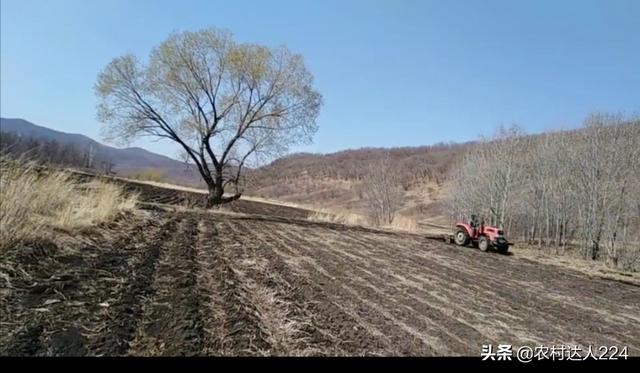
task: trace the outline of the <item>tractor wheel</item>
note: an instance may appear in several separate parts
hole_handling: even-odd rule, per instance
[[[479,238],[478,243],[478,247],[481,251],[486,252],[489,248],[489,242],[487,238],[483,236]]]
[[[457,245],[462,246],[466,246],[469,242],[469,237],[465,229],[460,229],[458,230],[457,230],[454,236],[454,240]]]

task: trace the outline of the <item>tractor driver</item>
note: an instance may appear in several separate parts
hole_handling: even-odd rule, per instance
[[[474,214],[472,214],[470,218],[470,225],[473,230],[473,236],[475,236],[477,227],[478,227],[478,220],[476,215]]]
[[[474,214],[472,214],[470,218],[470,225],[473,229],[474,228],[477,226],[477,216]]]

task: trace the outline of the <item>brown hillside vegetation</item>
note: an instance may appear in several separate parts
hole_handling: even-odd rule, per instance
[[[0,295],[0,317],[3,321],[0,343],[2,355],[439,355],[479,355],[482,344],[508,342],[514,345],[567,344],[628,346],[630,354],[640,354],[640,293],[637,285],[591,277],[582,273],[517,258],[452,246],[414,234],[396,233],[306,220],[304,210],[292,219],[293,211],[246,201],[233,212],[208,212],[176,206],[148,204],[146,209],[82,231],[61,232],[50,241],[25,242],[8,249],[0,259],[0,276],[3,286]],[[141,200],[179,203],[186,193],[137,184],[130,187],[143,193]]]
[[[453,165],[460,161],[471,143],[464,144],[438,144],[431,146],[384,149],[380,148],[367,148],[343,151],[330,154],[295,154],[279,159],[268,165],[252,171],[248,176],[247,195],[271,198],[326,209],[328,214],[356,214],[361,219],[369,215],[365,196],[368,188],[368,176],[373,166],[387,158],[397,176],[396,179],[401,195],[399,215],[413,219],[421,220],[426,216],[432,217],[442,215],[441,200],[446,193],[443,188]]]

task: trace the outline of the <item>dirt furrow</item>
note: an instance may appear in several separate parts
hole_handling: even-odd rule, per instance
[[[586,313],[583,317],[591,318],[593,322],[575,323],[579,320],[578,312],[565,304],[556,300],[544,298],[544,294],[539,295],[522,289],[516,284],[505,284],[498,287],[491,286],[497,280],[489,278],[486,273],[479,278],[488,280],[478,285],[486,294],[480,297],[475,294],[470,294],[475,297],[489,309],[480,325],[495,338],[506,339],[513,339],[514,335],[509,332],[513,331],[525,343],[531,343],[532,338],[531,330],[539,330],[545,333],[538,337],[549,340],[550,334],[555,336],[553,340],[559,343],[563,342],[574,341],[574,335],[587,335],[592,334],[592,339],[581,340],[582,344],[595,344],[597,340],[601,343],[616,344],[620,345],[622,341],[611,336],[618,335],[623,337],[630,334],[624,331],[624,326],[612,325],[604,322],[604,327],[599,327],[599,331],[610,330],[602,336],[602,333],[594,334],[585,325],[597,325],[603,322]],[[515,322],[509,313],[493,312],[498,309],[491,310],[492,303],[501,302],[512,299],[514,292],[519,299],[529,299],[533,307],[523,309],[525,316],[521,317],[519,323]],[[468,273],[437,265],[437,263],[430,262],[413,268],[427,268],[432,271],[433,267],[445,272],[443,278],[460,282],[460,289],[476,286]],[[299,240],[303,237],[310,238],[314,233],[304,232],[304,236],[295,236],[292,241]],[[562,326],[568,323],[575,325],[571,332]],[[502,307],[520,307],[510,302],[503,303]],[[554,318],[560,318],[566,320],[564,323],[550,322]],[[354,245],[345,245],[343,250],[354,250]],[[524,326],[525,321],[528,324],[534,323],[538,325],[532,328]],[[320,235],[317,237],[324,237],[324,243],[329,241],[327,235]],[[447,283],[442,283],[443,289],[452,288]],[[391,258],[386,258],[393,266],[398,267]],[[346,241],[348,235],[341,235],[342,242]],[[540,315],[539,317],[531,315],[532,311]],[[318,242],[314,242],[314,246],[318,247]],[[354,259],[350,257],[342,260]],[[522,333],[525,329],[529,332]],[[522,335],[527,335],[523,340]],[[373,260],[369,257],[369,261]]]
[[[478,300],[485,304],[484,308],[494,307],[494,313],[490,310],[482,313],[488,319],[480,323],[484,325],[494,325],[494,328],[482,328],[491,331],[508,329],[521,336],[526,336],[526,340],[529,344],[532,340],[549,340],[551,335],[559,343],[575,340],[573,335],[593,336],[580,342],[584,344],[595,344],[597,339],[601,343],[616,344],[620,345],[623,341],[615,336],[625,336],[630,328],[637,331],[637,327],[629,324],[607,321],[597,317],[597,312],[591,313],[583,311],[583,307],[558,299],[550,298],[548,292],[539,292],[512,280],[507,276],[503,277],[504,271],[499,270],[480,272],[472,267],[463,271],[446,261],[442,262],[437,255],[421,255],[414,260],[423,267],[445,272],[444,278],[450,279],[463,292],[473,289],[479,289],[484,295]],[[486,260],[482,253],[470,252],[466,255],[476,255],[481,260]],[[514,321],[510,316],[510,308],[519,318]],[[598,325],[599,333],[593,333],[592,325]],[[443,284],[443,289],[451,288],[451,284]],[[567,323],[573,325],[571,332],[566,327]],[[536,339],[536,330],[541,333]],[[513,302],[514,298],[519,300],[518,304]],[[586,296],[581,299],[587,300],[591,298]]]
[[[129,349],[129,344],[133,337],[142,313],[142,301],[151,294],[153,290],[150,286],[154,276],[160,252],[159,245],[170,236],[173,229],[171,222],[165,222],[161,225],[155,223],[156,218],[149,218],[149,225],[145,225],[139,232],[135,240],[127,240],[123,242],[116,242],[114,246],[126,250],[135,250],[138,254],[133,258],[127,272],[131,276],[126,282],[124,291],[120,295],[112,304],[108,302],[103,303],[104,311],[108,316],[108,321],[104,328],[96,337],[91,339],[93,354],[113,356],[126,354]]]
[[[472,326],[461,322],[418,298],[407,295],[406,290],[406,285],[399,283],[396,278],[387,273],[374,263],[363,261],[358,257],[347,253],[344,247],[337,242],[327,240],[318,244],[323,250],[321,257],[325,260],[329,258],[328,253],[333,253],[335,260],[327,266],[339,268],[340,263],[351,262],[349,269],[349,282],[345,282],[351,290],[368,295],[367,299],[375,298],[378,308],[382,308],[382,305],[394,305],[389,309],[384,311],[391,315],[395,315],[398,322],[411,324],[416,330],[421,330],[433,340],[434,349],[440,353],[469,353],[469,348],[463,340],[483,340],[482,334]],[[484,340],[491,341],[487,336]],[[375,275],[372,271],[376,271]]]
[[[514,292],[519,299],[529,299],[533,306],[525,309],[529,315],[526,319],[521,319],[520,322],[535,323],[540,324],[533,330],[546,330],[544,337],[548,338],[550,328],[555,330],[559,336],[566,335],[566,329],[560,327],[565,323],[549,323],[550,316],[568,320],[564,322],[572,322],[580,334],[587,335],[591,332],[582,325],[598,325],[603,324],[602,320],[595,315],[600,312],[582,312],[583,323],[574,323],[581,318],[577,315],[582,311],[570,308],[586,308],[578,305],[566,307],[567,303],[564,299],[549,298],[548,292],[534,292],[507,277],[497,277],[490,275],[492,271],[480,272],[473,267],[465,268],[464,272],[445,261],[438,260],[438,255],[422,255],[414,260],[422,264],[424,268],[444,270],[448,273],[445,278],[458,279],[463,278],[460,289],[471,288],[481,288],[486,298],[500,301],[512,299]],[[625,336],[629,327],[637,330],[633,323],[629,323],[625,328],[625,322],[608,321],[604,323],[606,329],[615,328],[604,336],[598,332],[597,337],[605,343],[622,343],[619,339],[609,337],[613,335]],[[513,324],[513,320],[501,319],[501,315],[508,316],[508,309],[504,312],[486,313],[492,317],[490,322],[502,325],[514,325],[514,330],[519,328]],[[397,248],[383,261],[392,263],[394,268],[399,266],[392,260],[401,260],[407,248]],[[481,257],[482,253],[470,252],[466,255],[478,255],[479,260],[490,260],[485,257]],[[500,306],[500,308],[507,307],[516,308],[520,305],[509,303]],[[494,268],[493,272],[501,276],[501,271]],[[347,245],[344,250],[354,249],[352,245]],[[537,312],[539,316],[530,315],[533,312]],[[443,290],[451,286],[444,285]],[[471,279],[476,278],[476,285]],[[501,284],[496,287],[492,284]],[[589,299],[588,296],[581,299]]]
[[[343,305],[349,305],[353,311],[372,325],[382,334],[386,334],[392,344],[402,354],[422,354],[433,355],[434,351],[426,344],[424,340],[409,332],[405,329],[389,328],[390,324],[394,326],[396,320],[388,313],[382,313],[378,310],[372,309],[368,303],[359,298],[354,298],[352,293],[346,292],[342,284],[349,284],[349,275],[344,269],[335,269],[346,265],[346,263],[340,263],[330,258],[322,251],[314,253],[301,245],[287,235],[291,232],[277,231],[274,239],[302,252],[306,255],[314,257],[317,263],[324,269],[313,266],[305,262],[300,265],[313,276],[312,281],[322,286],[324,292],[330,295],[336,303]]]
[[[358,350],[362,351],[362,345],[367,346],[367,354],[376,354],[385,348],[379,339],[371,334],[356,321],[333,303],[315,286],[305,277],[297,273],[292,272],[289,266],[278,253],[278,248],[286,250],[276,239],[270,239],[268,233],[269,227],[261,224],[257,224],[250,227],[246,224],[230,224],[229,229],[238,237],[245,239],[243,247],[251,251],[245,251],[245,260],[252,257],[265,259],[265,264],[262,271],[250,271],[254,276],[256,282],[266,285],[273,290],[276,296],[288,305],[290,311],[289,316],[294,323],[300,325],[298,341],[300,345],[296,352],[302,354],[316,354],[320,353],[333,355],[350,354],[357,354]]]
[[[164,243],[160,250],[160,257],[158,266],[152,286],[153,294],[144,304],[144,313],[135,338],[131,343],[130,354],[135,355],[163,355],[167,356],[188,355],[198,355],[202,353],[203,331],[202,319],[200,314],[201,300],[196,288],[196,279],[198,268],[195,258],[195,250],[194,245],[197,232],[197,221],[191,216],[187,217],[175,215],[170,218],[176,220],[177,229],[172,232],[171,239]]]
[[[506,286],[523,287],[533,290],[540,294],[544,294],[592,312],[600,312],[602,317],[611,318],[613,323],[634,325],[639,319],[632,314],[617,314],[617,304],[611,301],[611,296],[615,287],[615,297],[635,310],[635,314],[640,314],[640,301],[637,290],[630,286],[619,287],[617,282],[588,278],[577,272],[566,270],[554,270],[554,267],[532,263],[510,256],[499,255],[494,253],[481,253],[472,248],[463,248],[441,244],[433,240],[420,241],[414,247],[420,249],[408,251],[411,246],[406,243],[414,237],[401,240],[396,240],[386,235],[380,235],[374,239],[369,235],[357,235],[350,238],[369,245],[382,242],[387,242],[389,247],[394,249],[394,257],[403,256],[411,261],[411,256],[418,256],[455,270],[462,268],[469,274],[475,277],[481,277],[490,274],[496,274],[501,277],[496,281]],[[588,304],[599,304],[600,309],[596,310]],[[580,303],[584,300],[590,301],[583,307]]]
[[[223,293],[219,277],[214,269],[215,263],[213,251],[219,248],[213,244],[214,238],[218,233],[214,220],[203,218],[198,222],[198,235],[196,245],[196,261],[200,269],[196,275],[198,292],[201,294],[202,315],[204,336],[202,353],[206,355],[225,355],[230,354],[224,343],[227,332],[225,328],[227,321],[223,303]]]
[[[231,259],[234,250],[239,250],[242,244],[227,232],[223,223],[216,222],[216,230],[218,234],[212,237],[208,246],[204,248],[208,253],[210,268],[208,269],[217,280],[217,287],[215,293],[220,295],[218,308],[223,315],[224,325],[220,329],[224,334],[220,340],[222,354],[249,355],[268,355],[273,347],[269,341],[269,331],[261,319],[252,295],[253,288],[247,282],[246,276]]]
[[[122,352],[119,341],[133,321],[128,317],[130,309],[121,301],[134,295],[130,286],[134,278],[135,270],[140,263],[147,261],[147,249],[138,247],[145,241],[147,232],[158,231],[158,225],[151,220],[139,217],[130,217],[102,228],[97,228],[78,246],[73,238],[60,246],[51,243],[45,247],[40,247],[36,244],[29,248],[20,248],[19,256],[23,266],[22,273],[29,275],[23,289],[16,289],[15,295],[21,299],[13,313],[26,318],[25,330],[14,335],[13,340],[3,345],[8,347],[7,354],[16,355],[99,355],[104,353],[117,354]],[[115,236],[110,231],[117,227]]]
[[[571,304],[586,299],[594,303],[599,303],[604,313],[615,313],[616,309],[610,302],[613,288],[617,289],[615,297],[634,307],[640,315],[640,302],[638,302],[638,291],[631,285],[620,288],[617,283],[613,281],[594,278],[589,278],[578,272],[565,269],[559,270],[555,267],[526,261],[513,256],[506,256],[493,253],[485,255],[471,248],[463,248],[452,246],[444,246],[440,256],[436,258],[442,265],[468,268],[470,273],[476,275],[484,273],[499,273],[503,278],[520,285],[525,284],[530,288],[540,293],[552,293],[560,297],[571,297],[576,294]],[[432,254],[421,251],[416,251],[411,254],[421,256]],[[640,320],[629,317],[627,321],[636,323]],[[559,282],[565,285],[560,287],[556,286]],[[589,289],[589,293],[583,293],[585,289]],[[626,322],[621,319],[617,322]],[[581,295],[589,295],[585,298]]]
[[[477,325],[484,325],[503,322],[512,322],[512,309],[507,305],[496,304],[496,295],[490,290],[477,288],[472,282],[463,286],[456,283],[455,277],[451,278],[451,273],[441,272],[447,268],[442,268],[432,263],[422,266],[417,266],[398,252],[394,250],[375,249],[375,243],[366,244],[359,241],[353,241],[351,235],[343,235],[338,242],[326,236],[321,242],[320,237],[305,231],[304,237],[316,239],[323,244],[335,241],[336,245],[326,245],[327,249],[335,251],[339,255],[343,253],[351,256],[343,259],[352,261],[357,258],[357,265],[353,267],[364,271],[372,283],[381,282],[377,287],[389,290],[392,294],[404,294],[408,292],[412,293],[409,297],[414,300],[418,299],[423,303],[428,301],[429,308],[435,308],[452,315],[456,315],[454,323],[460,322],[468,327],[459,331],[473,333],[479,329]],[[508,338],[513,337],[506,329],[501,335],[496,335],[495,330],[501,330],[505,328],[482,328],[487,338]],[[474,301],[474,312],[469,312],[465,306],[470,300]],[[485,319],[477,320],[476,316],[482,314],[490,316]],[[377,257],[382,252],[386,258]],[[422,269],[416,273],[416,268]],[[485,333],[488,329],[492,333]],[[388,254],[392,251],[394,255]]]

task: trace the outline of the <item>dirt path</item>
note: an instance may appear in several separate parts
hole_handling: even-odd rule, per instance
[[[0,257],[0,320],[0,355],[479,355],[482,344],[540,345],[563,344],[628,346],[630,354],[640,354],[640,288],[611,280],[589,278],[581,273],[508,256],[496,255],[452,246],[408,234],[399,234],[277,217],[243,217],[201,212],[147,212],[121,218],[118,222],[51,243],[35,244],[14,248]]]

